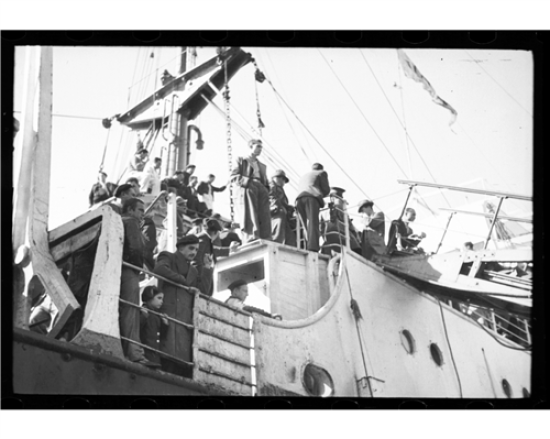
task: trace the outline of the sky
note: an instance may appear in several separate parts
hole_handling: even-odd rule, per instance
[[[265,147],[261,158],[267,165],[270,174],[279,168],[284,169],[292,181],[285,188],[292,203],[296,194],[295,184],[314,162],[321,162],[327,171],[331,185],[346,188],[345,197],[353,207],[363,198],[373,198],[376,210],[383,210],[389,219],[397,218],[405,200],[407,187],[396,182],[399,178],[532,195],[533,171],[532,166],[533,62],[531,52],[506,50],[461,50],[409,49],[405,52],[439,95],[458,112],[456,122],[450,127],[451,112],[433,103],[423,85],[405,77],[399,65],[395,49],[242,48],[249,52],[282,98],[277,96],[267,81],[257,85],[259,104],[265,127],[262,131]],[[96,178],[106,143],[105,167],[111,181],[117,181],[138,138],[115,122],[109,133],[101,124],[101,119],[125,111],[160,86],[160,75],[164,69],[176,74],[181,47],[66,47],[56,46],[54,50],[53,134],[50,227],[55,227],[84,212],[88,206],[88,193]],[[225,118],[209,106],[193,123],[201,129],[205,146],[201,152],[192,147],[191,162],[197,165],[196,175],[201,179],[211,172],[217,176],[216,184],[223,185],[228,177]],[[241,128],[234,126],[231,135],[234,157],[245,152],[247,139],[257,135],[254,69],[250,63],[231,80],[231,115]],[[431,188],[419,192],[436,215],[420,210],[414,229],[428,233],[425,243],[432,247],[437,245],[448,214],[439,212],[438,207],[478,206],[483,198],[447,193],[445,198]],[[15,111],[21,110],[24,47],[16,51]],[[523,216],[533,211],[529,203],[505,200],[503,208],[508,215]],[[481,240],[486,232],[477,230],[475,236],[466,236],[463,229],[470,227],[456,223],[457,236],[447,235],[451,247],[461,240]],[[229,196],[227,190],[216,197],[216,210],[229,217]],[[198,48],[198,64],[214,55],[214,48]],[[246,140],[238,134],[243,128],[248,133]],[[214,102],[223,109],[223,101],[218,97]]]

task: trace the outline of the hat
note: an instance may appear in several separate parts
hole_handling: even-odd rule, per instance
[[[280,170],[276,170],[272,178],[281,177],[285,180],[286,183],[290,182],[289,181],[288,177],[287,177],[285,172],[283,171],[285,170],[278,169]]]
[[[312,165],[312,169],[315,170],[322,170],[324,169],[322,165],[319,163],[315,163]]]
[[[175,173],[175,175],[180,174],[184,174],[184,171],[182,170],[176,170]]]
[[[230,284],[228,287],[229,290],[233,291],[234,289],[247,284],[247,282],[242,279],[238,279]]]
[[[148,151],[145,148],[141,148],[136,152],[136,156],[138,154],[147,153],[148,155]]]
[[[114,194],[114,196],[119,198],[123,192],[127,191],[127,190],[132,188],[133,186],[129,184],[123,184],[119,186],[118,187]]]
[[[331,187],[330,194],[328,195],[332,196],[335,195],[338,197],[343,198],[343,194],[345,191],[345,189],[338,187]]]
[[[206,221],[206,228],[211,230],[220,231],[222,230],[222,228],[218,220],[212,219]]]
[[[146,286],[143,291],[141,295],[141,299],[143,303],[145,303],[149,301],[159,294],[162,293],[157,287],[153,286]]]
[[[197,236],[192,234],[189,234],[178,240],[176,244],[176,248],[183,246],[194,244],[198,244],[199,240]]]
[[[374,204],[374,202],[370,200],[366,199],[360,202],[358,206],[358,212],[360,213],[362,208],[365,207],[372,207]]]
[[[204,225],[203,220],[203,218],[196,218],[192,220],[192,224],[197,225],[202,225],[200,226]]]
[[[252,139],[248,142],[248,146],[250,147],[255,144],[258,144],[263,145],[262,140],[260,139]]]

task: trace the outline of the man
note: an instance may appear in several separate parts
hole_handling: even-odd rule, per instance
[[[245,301],[248,295],[248,287],[247,283],[243,280],[236,280],[230,284],[228,288],[231,292],[231,296],[224,302],[229,305],[239,309],[243,309],[244,305],[244,301]]]
[[[184,184],[184,171],[180,170],[177,170],[172,178],[165,178],[161,183],[161,190],[166,190],[171,187],[175,189],[178,196],[185,198],[186,196],[186,184]]]
[[[139,268],[143,267],[143,260],[144,240],[140,228],[140,223],[144,214],[144,205],[142,201],[136,198],[130,198],[124,201],[122,209],[122,218],[124,230],[124,242],[122,260]],[[126,304],[122,303],[119,306],[119,321],[121,337],[140,343],[139,327],[140,323],[140,316],[139,309]],[[123,265],[121,271],[120,299],[139,305],[140,293],[139,281],[140,277],[140,271]],[[159,367],[160,365],[149,361],[145,357],[143,347],[122,339],[122,345],[125,356],[128,360],[150,367]]]
[[[154,272],[159,275],[178,284],[183,285],[186,289],[159,280],[159,290],[164,291],[164,302],[160,311],[170,317],[189,324],[193,324],[193,316],[194,296],[202,290],[211,288],[208,283],[212,275],[209,271],[212,267],[204,260],[203,279],[199,275],[197,270],[191,263],[197,254],[199,243],[198,237],[194,235],[187,235],[176,243],[176,253],[166,252],[161,252],[158,256]],[[162,348],[163,352],[187,362],[193,361],[192,352],[193,330],[171,322],[168,329]],[[190,376],[190,369],[184,365],[164,357],[161,361],[163,371]]]
[[[129,170],[132,172],[143,172],[145,165],[148,160],[148,151],[144,148],[140,148],[134,155],[131,159],[129,165]]]
[[[199,201],[197,189],[198,179],[196,176],[190,176],[188,185],[186,189],[186,197],[184,197],[187,201],[187,206],[189,209],[189,216],[193,218],[198,215],[203,215],[207,208],[205,204]]]
[[[128,184],[123,184],[116,189],[114,195],[116,198],[109,204],[114,211],[122,215],[122,207],[124,203],[127,199],[133,198],[133,190],[132,185]]]
[[[155,265],[154,256],[154,252],[157,245],[157,231],[156,226],[153,219],[153,210],[144,217],[141,223],[141,229],[144,239],[144,262],[148,270],[152,271]]]
[[[307,250],[319,252],[319,211],[325,204],[323,198],[329,195],[330,191],[330,187],[328,179],[328,175],[324,170],[322,164],[316,163],[312,165],[312,170],[303,176],[300,180],[298,186],[298,195],[296,199],[296,207],[298,215],[307,231]]]
[[[237,207],[239,214],[240,221],[244,244],[258,239],[272,240],[271,227],[271,223],[269,203],[269,182],[267,178],[266,166],[257,159],[262,151],[263,146],[261,140],[254,139],[249,142],[249,155],[244,157],[238,157],[234,166],[231,172],[231,180],[236,186]]]
[[[106,200],[114,196],[114,193],[116,189],[116,184],[106,181],[107,177],[107,173],[100,171],[98,175],[98,181],[92,187],[89,195],[89,199],[90,207],[96,204]]]
[[[203,272],[205,267],[208,267],[208,272],[210,275],[208,288],[204,285],[204,289],[200,291],[205,295],[212,296],[213,292],[213,284],[212,271],[210,269],[216,261],[214,246],[214,241],[218,238],[221,231],[221,225],[216,219],[211,219],[205,222],[205,230],[198,235],[199,245],[197,253],[192,264],[196,267],[200,277],[204,279]]]
[[[156,157],[152,165],[148,164],[145,168],[144,176],[141,185],[140,192],[154,195],[158,195],[161,189],[160,176],[162,162],[162,158]]]
[[[135,197],[139,197],[141,194],[141,190],[140,186],[139,179],[135,177],[131,177],[127,179],[126,184],[127,184],[131,185],[132,189],[132,196]]]
[[[209,174],[207,181],[201,182],[197,188],[197,192],[200,196],[202,202],[206,205],[207,209],[215,210],[214,209],[213,205],[214,201],[214,192],[222,192],[226,189],[226,185],[218,188],[212,185],[215,179],[216,178],[214,174]]]
[[[194,174],[196,167],[196,166],[192,164],[191,164],[189,165],[188,165],[183,173],[183,184],[188,187],[191,176]]]
[[[274,174],[271,181],[269,194],[272,232],[273,241],[289,245],[296,245],[296,241],[294,233],[289,224],[289,219],[292,215],[292,209],[288,202],[288,199],[284,190],[284,185],[290,181],[283,170],[277,170]]]
[[[397,249],[401,251],[404,250],[416,250],[422,239],[426,237],[426,235],[423,231],[420,235],[415,234],[409,224],[416,219],[416,211],[412,208],[406,208],[405,213],[404,219],[398,220],[397,225],[397,229],[396,233],[397,239],[396,243],[397,245]]]
[[[325,241],[321,249],[322,253],[330,256],[333,252],[340,253],[343,246],[346,246],[346,226],[345,226],[347,207],[347,203],[344,198],[345,189],[338,187],[332,187],[329,194],[330,198],[329,209],[329,221],[323,220],[321,224]],[[349,217],[347,217],[350,241],[350,249],[356,253],[361,254],[361,247],[358,233]]]
[[[386,254],[386,248],[384,240],[385,236],[385,217],[383,212],[374,212],[373,208],[374,202],[370,200],[366,199],[360,202],[358,208],[358,212],[361,216],[360,222],[362,255],[367,259],[371,260],[374,254]]]

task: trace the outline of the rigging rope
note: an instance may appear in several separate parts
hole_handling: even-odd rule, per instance
[[[404,130],[407,139],[410,139],[411,143],[425,167],[433,181],[436,182],[436,180],[429,168],[423,157],[420,153],[415,143],[409,134],[405,126],[401,121],[391,102],[386,94],[383,89],[378,79],[368,61],[361,50],[360,53],[367,66],[371,72],[378,86],[381,90],[392,111],[396,117],[398,121]],[[440,191],[442,195],[449,207],[451,207],[449,202],[444,193]]]
[[[252,58],[252,62],[256,69],[254,73],[255,80],[254,83],[255,88],[256,106],[256,111],[258,126],[258,131],[261,136],[262,133],[262,128],[266,128],[261,118],[261,114],[259,98],[257,83],[263,83],[266,79],[264,74],[260,70],[254,58]]]

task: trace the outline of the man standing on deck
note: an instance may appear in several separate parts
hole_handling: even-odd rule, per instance
[[[328,175],[321,164],[316,163],[312,165],[312,170],[303,176],[300,180],[298,186],[298,195],[296,199],[296,207],[299,218],[307,231],[307,250],[319,252],[319,211],[325,204],[323,198],[329,195],[331,189],[328,180]]]
[[[205,230],[198,235],[199,245],[197,253],[194,259],[193,264],[196,268],[199,274],[199,277],[205,280],[207,279],[205,277],[209,275],[209,284],[203,283],[203,288],[201,291],[204,295],[212,296],[213,292],[213,281],[211,268],[216,260],[214,246],[214,241],[218,238],[221,231],[221,226],[218,220],[211,219],[206,221]],[[205,269],[208,272],[204,273]]]
[[[239,220],[243,237],[243,243],[249,242],[259,239],[272,240],[270,211],[269,206],[269,182],[267,178],[267,173],[266,166],[258,160],[258,156],[261,154],[263,146],[261,140],[254,139],[249,142],[250,154],[244,157],[238,157],[234,166],[231,172],[231,181],[236,184],[237,204],[239,215]]]
[[[293,208],[289,206],[288,199],[284,190],[284,185],[290,181],[283,170],[277,170],[274,174],[271,181],[269,194],[272,231],[273,241],[289,245],[296,245],[296,240],[294,235],[294,231],[290,228],[289,219],[292,215]]]
[[[187,235],[176,243],[176,252],[161,252],[158,256],[154,273],[187,288],[181,288],[159,279],[159,290],[164,291],[164,302],[160,312],[189,325],[193,325],[193,311],[195,295],[208,284],[208,278],[212,278],[211,267],[206,261],[203,268],[202,278],[197,270],[191,263],[196,256],[199,246],[199,238],[194,235]],[[170,322],[165,340],[160,347],[162,351],[185,362],[189,363],[193,361],[192,352],[193,330],[185,326]],[[191,372],[190,366],[168,358],[161,358],[162,370],[179,375],[190,376]]]
[[[197,188],[197,192],[201,197],[201,201],[206,205],[207,209],[214,211],[214,205],[213,207],[214,199],[214,192],[221,192],[227,189],[225,185],[221,187],[216,187],[212,184],[216,178],[214,174],[209,174],[208,180],[200,183]]]
[[[374,254],[385,254],[387,250],[384,240],[385,236],[385,218],[384,213],[380,211],[375,213],[373,209],[374,203],[373,201],[366,199],[359,202],[358,211],[361,215],[361,218],[359,222],[360,226],[362,255],[367,259],[371,260]]]
[[[139,226],[144,214],[144,205],[142,201],[136,198],[130,198],[124,201],[122,209],[122,218],[124,230],[124,242],[122,260],[139,268],[143,267],[144,240]],[[121,337],[132,341],[122,340],[122,345],[125,356],[128,360],[150,367],[160,367],[160,364],[151,362],[145,358],[144,349],[131,341],[140,343],[140,313],[139,309],[127,304],[119,303],[119,321]],[[121,271],[120,299],[139,306],[140,292],[139,282],[140,276],[140,271],[123,265]]]

